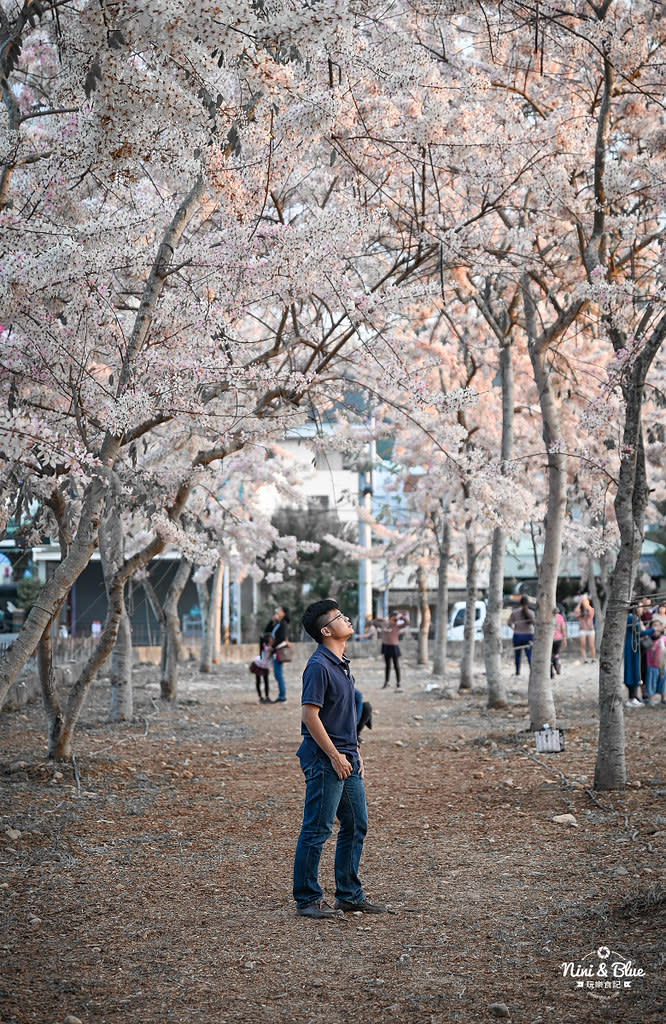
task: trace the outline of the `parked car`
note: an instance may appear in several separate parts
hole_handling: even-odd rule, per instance
[[[450,641],[462,641],[464,638],[464,626],[465,622],[466,606],[465,602],[456,602],[453,606],[450,613],[447,632],[447,639]],[[487,611],[485,602],[480,600],[476,602],[475,627],[475,639],[483,639],[483,627],[486,617]]]
[[[17,587],[14,583],[8,584],[0,584],[0,633],[11,632],[15,629],[11,609],[16,608],[17,596]]]
[[[447,640],[464,640],[464,627],[466,606],[465,602],[455,602],[449,617],[447,636]],[[485,602],[478,600],[476,604],[475,640],[482,640],[484,636],[484,626],[487,615],[487,606]],[[505,622],[509,613],[503,613],[502,618],[501,635],[502,639],[512,639],[512,631]]]

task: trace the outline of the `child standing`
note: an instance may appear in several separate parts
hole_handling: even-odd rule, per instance
[[[269,687],[270,669],[273,655],[271,644],[269,643],[270,635],[263,634],[261,638],[260,643],[260,653],[255,657],[250,665],[250,670],[255,675],[256,687],[259,700],[262,703],[270,703],[269,692]],[[262,697],[262,685],[263,684],[264,693]]]

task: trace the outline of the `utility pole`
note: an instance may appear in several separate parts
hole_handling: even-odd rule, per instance
[[[230,642],[230,597],[229,574],[229,569],[227,565],[224,566],[223,582],[222,605],[222,626],[223,644],[227,646]]]
[[[373,606],[373,582],[372,561],[369,553],[372,545],[372,531],[369,519],[372,513],[373,481],[373,473],[376,456],[375,439],[371,439],[368,444],[367,462],[359,468],[359,509],[364,515],[359,517],[359,542],[361,546],[367,553],[361,560],[359,564],[358,609],[358,631],[361,635],[365,628],[366,616],[374,617]]]

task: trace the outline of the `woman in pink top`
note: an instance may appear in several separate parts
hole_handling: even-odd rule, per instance
[[[560,649],[566,646],[566,623],[564,618],[557,607],[553,608],[554,626],[551,657],[551,679],[556,672],[559,675],[561,671],[559,656]]]
[[[385,675],[384,688],[388,688],[391,664],[393,664],[396,678],[396,688],[400,689],[400,674],[399,659],[400,655],[399,642],[400,635],[409,624],[409,618],[401,613],[392,612],[387,619],[374,620],[376,625],[380,626],[381,651],[385,661]]]
[[[664,624],[660,617],[656,617],[651,620],[650,627],[652,631],[652,646],[646,650],[646,677],[644,689],[644,703],[650,703],[655,694],[661,694],[661,703],[666,703],[666,698],[664,694],[664,670],[666,662],[666,639],[664,635]]]
[[[594,618],[594,610],[588,598],[584,596],[575,610],[575,614],[578,620],[581,656],[584,662],[595,660],[595,641]]]

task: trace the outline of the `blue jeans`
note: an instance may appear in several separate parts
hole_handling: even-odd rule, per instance
[[[278,662],[276,656],[273,659],[273,665],[275,677],[278,685],[278,699],[284,699],[286,695],[282,663]]]
[[[520,674],[521,658],[521,654],[524,650],[528,664],[531,665],[531,647],[533,639],[533,634],[513,633],[513,642],[515,661],[515,666],[516,674]]]
[[[659,671],[658,667],[649,666],[647,667],[644,691],[644,696],[650,698],[658,692],[659,684]]]
[[[311,763],[303,765],[306,787],[303,822],[296,848],[294,863],[293,894],[299,909],[321,899],[323,894],[318,882],[318,871],[323,845],[331,834],[336,815],[340,823],[336,846],[334,865],[336,889],[335,897],[355,904],[366,898],[357,874],[368,823],[364,785],[356,763],[351,775],[343,781],[339,779],[328,759],[318,758]]]

